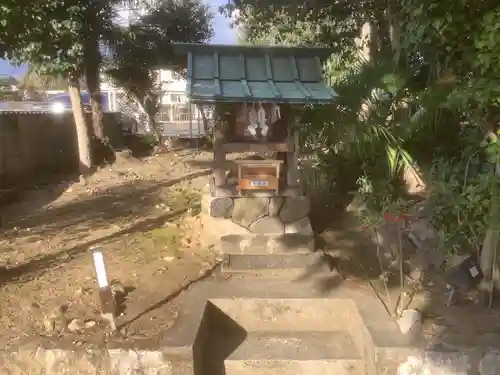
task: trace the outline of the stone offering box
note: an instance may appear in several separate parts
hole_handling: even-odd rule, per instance
[[[246,246],[256,252],[275,252],[284,247],[289,247],[290,237],[305,237],[308,244],[312,242],[312,231],[308,216],[310,208],[308,198],[302,195],[297,167],[299,148],[298,130],[301,111],[305,105],[332,103],[337,95],[323,80],[321,59],[328,58],[331,53],[328,49],[266,46],[236,46],[175,44],[176,53],[187,55],[187,95],[192,103],[202,106],[211,106],[214,125],[214,149],[213,176],[203,198],[204,228],[218,241],[229,238]],[[233,161],[227,160],[227,155],[232,153],[253,153],[254,157]]]

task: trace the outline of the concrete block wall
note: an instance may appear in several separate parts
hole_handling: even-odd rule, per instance
[[[53,176],[68,173],[72,173],[78,171],[78,157],[76,131],[72,113],[60,114],[55,114],[43,112],[0,112],[0,189],[35,185],[41,181],[49,179]],[[106,133],[112,144],[121,144],[121,131],[120,114],[110,113],[104,116]]]

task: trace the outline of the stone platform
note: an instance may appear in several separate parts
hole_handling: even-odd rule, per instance
[[[242,228],[235,233],[228,233],[231,234],[245,233],[264,234],[294,234],[298,233],[312,235],[312,229],[308,217],[310,210],[310,203],[308,198],[303,196],[295,197],[283,197],[279,196],[273,197],[214,197],[209,193],[205,193],[202,199],[202,211],[209,217],[216,219],[223,219],[228,220]]]
[[[221,254],[258,254],[309,253],[314,250],[314,240],[312,228],[308,216],[310,209],[309,199],[305,197],[222,197],[214,197],[207,191],[202,198],[202,220],[205,236],[210,243],[216,246]]]
[[[167,375],[307,375],[311,374],[360,375],[495,375],[500,363],[500,355],[494,349],[485,347],[441,349],[427,346],[419,337],[403,336],[371,293],[344,285],[327,291],[318,290],[314,282],[302,282],[297,278],[268,279],[251,277],[228,281],[215,277],[196,285],[181,297],[182,310],[178,320],[157,348],[82,350],[40,349],[36,352],[20,351],[13,355],[3,357],[2,374],[19,374],[32,372],[18,372],[35,361],[47,372],[38,371],[37,374],[56,375],[66,374]],[[14,363],[18,364],[17,371],[6,372]]]

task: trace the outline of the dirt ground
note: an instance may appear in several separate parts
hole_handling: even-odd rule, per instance
[[[170,300],[191,282],[202,277],[214,267],[217,258],[211,250],[201,245],[200,231],[201,227],[198,215],[200,191],[208,181],[210,153],[184,150],[140,159],[122,154],[114,165],[98,170],[88,181],[67,181],[54,185],[47,185],[22,194],[21,201],[1,210],[2,227],[0,235],[0,342],[5,345],[43,336],[71,339],[77,345],[104,339],[99,309],[99,300],[90,247],[102,246],[109,279],[122,300],[120,304],[121,314],[116,321],[123,341],[154,337],[174,323],[179,308]],[[67,329],[69,324],[73,331]]]
[[[107,339],[105,325],[100,319],[99,300],[90,247],[102,246],[110,282],[122,300],[120,304],[121,315],[116,319],[120,334],[116,339],[123,343],[153,342],[161,337],[161,333],[173,324],[179,312],[175,297],[192,283],[207,276],[217,263],[216,254],[203,244],[198,213],[200,190],[207,184],[212,154],[202,151],[184,150],[140,159],[120,154],[116,163],[97,172],[87,181],[68,181],[40,187],[22,194],[21,201],[2,209],[0,239],[0,342],[2,346],[49,337],[77,346],[99,344]],[[430,275],[417,284],[406,278],[407,297],[415,301],[410,307],[419,308],[424,316],[423,332],[430,342],[465,342],[481,336],[485,340],[496,340],[495,329],[500,323],[500,308],[486,309],[474,293],[465,295],[455,306],[446,307],[446,285],[438,276]],[[374,244],[361,231],[359,223],[341,210],[325,205],[325,200],[321,200],[321,209],[315,209],[311,217],[317,236],[317,246],[339,257],[339,267],[343,277],[330,277],[322,287],[326,291],[346,282],[355,287],[371,289],[387,305],[391,304],[384,291]],[[399,274],[392,270],[389,274],[389,286],[392,303],[399,295]]]
[[[411,279],[412,270],[405,261],[404,291],[403,306],[418,310],[422,315],[422,324],[416,329],[430,346],[450,348],[463,345],[475,346],[480,345],[498,347],[498,339],[500,323],[500,293],[495,294],[492,307],[488,309],[488,300],[476,289],[459,291],[456,300],[451,306],[447,306],[449,292],[442,272],[431,270],[422,273],[421,278]],[[326,292],[342,284],[354,288],[360,288],[374,293],[387,308],[396,321],[395,307],[400,296],[400,276],[398,267],[388,267],[386,263],[383,268],[386,275],[388,294],[385,289],[375,244],[369,239],[369,235],[354,217],[342,210],[327,207],[322,210],[315,210],[311,216],[313,226],[317,232],[316,245],[336,257],[342,277],[336,276],[322,280],[323,284],[318,286]],[[406,259],[410,259],[416,250],[407,243],[405,249]]]

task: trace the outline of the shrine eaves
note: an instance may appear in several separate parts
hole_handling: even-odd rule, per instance
[[[180,44],[175,44],[176,53],[187,54],[187,95],[193,103],[240,102],[264,102],[280,104],[325,104],[333,102],[337,96],[333,89],[325,83],[322,68],[322,61],[330,55],[330,50],[323,48],[267,46],[208,45],[200,44]]]

